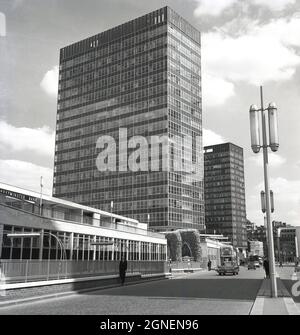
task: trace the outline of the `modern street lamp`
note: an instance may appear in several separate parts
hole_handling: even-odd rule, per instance
[[[261,108],[259,108],[255,105],[250,105],[250,120],[251,142],[251,147],[254,153],[259,153],[260,149],[263,148],[264,178],[265,191],[264,192],[264,200],[262,198],[262,205],[264,201],[266,214],[268,238],[268,249],[270,270],[271,288],[272,297],[277,297],[277,286],[275,268],[274,246],[273,235],[273,231],[271,221],[271,197],[269,184],[268,159],[268,147],[270,147],[273,152],[277,151],[279,147],[277,119],[277,108],[275,103],[270,103],[268,108],[264,109],[263,100],[263,89],[261,85],[260,88]],[[261,120],[262,126],[260,127],[259,111],[261,114]],[[267,125],[268,123],[269,142],[268,144]],[[261,143],[261,132],[262,134],[262,146]]]
[[[265,192],[263,191],[261,191],[261,208],[263,213],[267,212],[266,211],[266,203]],[[270,190],[270,197],[271,213],[275,212],[274,211],[274,195],[272,190]]]
[[[11,233],[7,234],[7,237],[10,238],[26,238],[41,237],[42,233],[37,232],[33,233],[29,232],[28,233],[24,232],[25,233]],[[55,238],[59,245],[61,250],[61,261],[64,257],[66,261],[67,260],[66,251],[64,247],[62,242],[56,235],[49,232],[45,232],[42,234],[51,236]]]

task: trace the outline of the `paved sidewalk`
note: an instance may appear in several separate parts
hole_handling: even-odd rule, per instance
[[[264,279],[261,286],[254,304],[251,311],[250,315],[300,315],[300,311],[290,295],[289,291],[285,287],[280,278],[277,278],[277,284],[278,298],[271,298],[271,284],[270,279]]]

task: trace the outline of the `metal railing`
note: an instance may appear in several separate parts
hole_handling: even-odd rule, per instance
[[[203,262],[199,262],[193,261],[189,262],[177,261],[172,261],[170,264],[168,261],[168,267],[172,269],[173,270],[185,269],[184,270],[199,268],[203,268]]]
[[[75,278],[95,276],[118,275],[119,273],[119,261],[91,261],[51,260],[0,260],[1,270],[2,274],[5,277],[6,283],[16,283],[49,280],[55,280],[71,278]],[[135,273],[143,275],[150,274],[167,273],[167,262],[161,261],[127,261],[127,274],[131,274]]]

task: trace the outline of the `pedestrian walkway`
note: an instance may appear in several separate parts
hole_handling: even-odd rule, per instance
[[[264,279],[260,288],[258,294],[251,311],[250,315],[300,315],[300,311],[290,295],[290,294],[282,282],[280,278],[277,278],[277,288],[278,298],[271,298],[271,283],[270,279]]]
[[[258,293],[258,297],[259,296],[271,297],[271,283],[270,279],[264,279],[262,283],[261,287]],[[278,297],[290,297],[290,295],[288,291],[282,282],[280,278],[277,278],[277,291]]]

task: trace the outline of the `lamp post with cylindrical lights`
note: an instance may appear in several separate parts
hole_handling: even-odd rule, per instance
[[[269,183],[269,176],[268,167],[269,163],[268,158],[268,147],[270,147],[273,152],[277,151],[279,146],[278,136],[277,113],[277,108],[275,103],[270,103],[268,108],[264,109],[263,100],[263,91],[262,86],[260,87],[261,107],[260,109],[255,105],[250,105],[250,119],[251,141],[251,147],[254,153],[259,153],[260,149],[263,148],[264,178],[265,190],[262,195],[262,203],[266,213],[268,242],[268,251],[270,271],[271,287],[272,297],[277,297],[277,289],[274,252],[273,229],[271,221],[271,197]],[[260,127],[260,112],[261,114],[261,121],[262,127]],[[268,128],[269,137],[267,133],[267,125],[268,123]],[[262,146],[261,143],[261,131],[262,133]]]

